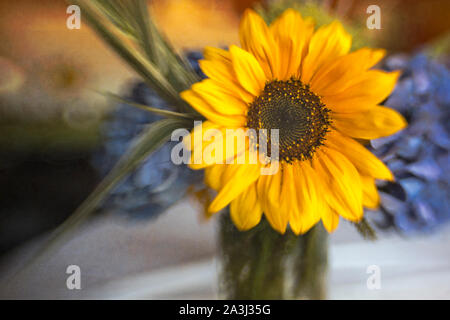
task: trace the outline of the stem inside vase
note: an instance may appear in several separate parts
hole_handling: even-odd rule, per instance
[[[247,231],[239,231],[232,222],[228,213],[221,214],[219,240],[221,264],[221,275],[219,289],[221,298],[232,299],[324,299],[326,295],[326,280],[328,256],[328,235],[321,224],[318,224],[305,234],[298,237],[289,230],[283,236],[275,231],[264,218],[256,227]]]

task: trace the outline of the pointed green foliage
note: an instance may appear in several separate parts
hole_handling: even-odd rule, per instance
[[[180,98],[179,93],[184,90],[188,89],[191,85],[199,80],[198,76],[184,59],[180,57],[161,34],[152,20],[148,11],[147,2],[143,0],[126,1],[122,0],[113,1],[99,0],[75,0],[70,2],[79,5],[86,20],[97,34],[129,65],[141,76],[146,83],[177,110],[183,112],[198,113],[184,101]]]
[[[164,119],[150,125],[134,140],[129,148],[111,171],[89,196],[69,218],[53,232],[49,239],[42,249],[28,262],[27,267],[44,259],[67,240],[75,229],[87,219],[90,215],[101,203],[111,190],[141,164],[144,160],[165,143],[169,140],[173,131],[180,128],[192,128],[193,122],[186,119]]]
[[[161,120],[150,125],[134,140],[130,147],[111,171],[74,213],[59,227],[54,231],[47,243],[32,259],[27,265],[29,267],[34,262],[45,257],[64,243],[75,229],[88,218],[93,211],[98,207],[112,189],[135,169],[158,148],[168,141],[173,131],[179,128],[191,129],[193,125],[193,119],[201,118],[195,110],[180,98],[179,93],[190,87],[192,83],[198,81],[198,77],[187,64],[173,49],[160,33],[150,18],[146,0],[117,0],[113,1],[99,0],[72,0],[71,3],[80,6],[84,18],[98,35],[129,65],[133,68],[154,91],[168,103],[174,107],[174,111],[164,110],[126,101],[115,95],[109,93],[108,96],[133,106],[165,116],[167,119]]]
[[[377,236],[375,231],[370,224],[364,217],[360,222],[354,224],[357,230],[363,237],[364,238],[368,240],[372,240],[373,241],[377,239]]]
[[[103,95],[116,101],[116,102],[123,103],[127,104],[127,105],[151,112],[168,118],[199,120],[203,119],[196,114],[183,113],[162,109],[149,106],[131,101],[123,98],[117,95],[110,92],[105,92]]]

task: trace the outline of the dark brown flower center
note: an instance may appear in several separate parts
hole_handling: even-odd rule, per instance
[[[321,98],[310,90],[308,85],[304,84],[299,80],[293,78],[287,81],[281,81],[275,80],[266,84],[263,91],[249,106],[247,117],[247,127],[256,130],[257,135],[260,136],[259,129],[268,129],[267,140],[267,157],[271,156],[271,138],[270,129],[279,129],[279,139],[278,146],[279,154],[278,159],[283,160],[289,163],[295,160],[302,160],[311,159],[316,149],[322,145],[330,124],[330,110],[322,103]]]

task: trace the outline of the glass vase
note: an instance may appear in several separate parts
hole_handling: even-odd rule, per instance
[[[275,231],[264,218],[257,226],[248,231],[240,231],[235,227],[228,214],[221,214],[219,229],[220,262],[221,268],[220,272],[219,297],[225,299],[326,299],[326,293],[328,254],[328,234],[320,222],[304,235],[297,236],[289,230],[283,235]]]

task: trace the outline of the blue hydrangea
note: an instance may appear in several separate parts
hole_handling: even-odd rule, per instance
[[[422,231],[432,231],[439,225],[450,220],[450,172],[449,168],[450,130],[450,72],[447,66],[432,59],[423,54],[418,54],[410,58],[402,55],[392,56],[386,60],[385,65],[386,70],[402,70],[402,75],[393,93],[384,104],[401,112],[410,124],[406,129],[392,136],[371,141],[372,151],[387,164],[396,177],[396,182],[379,182],[381,206],[378,212],[382,214],[383,219],[374,219],[380,227],[394,227],[404,233],[412,233]]]
[[[141,167],[135,171],[115,188],[104,202],[102,209],[124,213],[132,219],[153,218],[157,216],[170,206],[185,196],[190,186],[201,184],[203,179],[202,171],[194,171],[183,165],[174,165],[171,160],[171,153],[172,147],[179,142],[168,142],[144,161]],[[102,132],[103,142],[96,152],[92,155],[92,163],[99,173],[103,177],[109,172],[121,156],[126,152],[131,142],[141,131],[147,125],[161,119],[162,116],[124,104],[119,104],[106,118],[102,125]],[[124,98],[128,100],[147,105],[164,109],[168,109],[167,103],[143,82],[133,83],[129,94]],[[198,75],[203,76],[198,65],[201,54],[193,51],[185,55]]]

